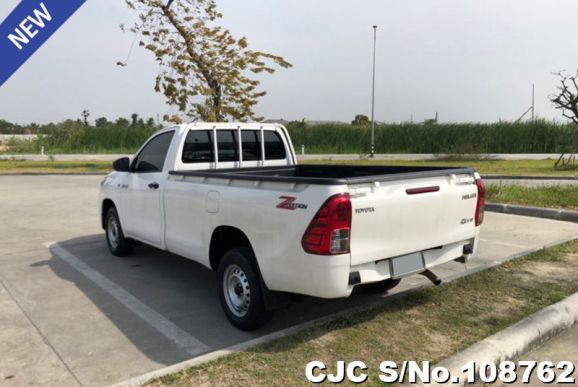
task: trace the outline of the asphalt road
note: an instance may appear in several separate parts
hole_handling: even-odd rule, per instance
[[[140,248],[129,258],[115,258],[107,252],[98,218],[97,193],[102,176],[0,176],[0,312],[0,385],[68,385],[100,386],[113,383],[212,351],[236,344],[307,321],[371,301],[377,297],[359,293],[347,299],[333,301],[305,298],[277,314],[266,328],[250,333],[238,331],[227,322],[218,304],[213,273],[191,261],[147,247]],[[481,236],[478,256],[466,266],[453,262],[435,271],[443,278],[453,277],[550,243],[578,236],[578,224],[488,213]],[[403,291],[424,283],[424,278],[417,276],[405,279],[396,291]]]

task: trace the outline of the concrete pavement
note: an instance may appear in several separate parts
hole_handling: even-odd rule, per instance
[[[106,385],[188,359],[196,355],[230,346],[367,302],[375,301],[377,297],[358,292],[346,300],[319,300],[305,297],[285,310],[279,311],[266,328],[250,333],[238,331],[227,322],[220,308],[216,294],[214,274],[194,262],[144,246],[127,258],[112,257],[107,251],[98,219],[97,193],[101,176],[0,176],[0,233],[2,240],[0,247],[0,324],[4,329],[0,330],[0,385]],[[487,213],[477,258],[466,266],[453,262],[435,271],[443,278],[453,277],[554,242],[578,236],[578,225],[557,221]],[[425,280],[420,276],[406,278],[392,294],[423,284]]]
[[[568,361],[573,363],[575,368],[578,367],[578,325],[575,326],[562,333],[549,341],[541,347],[523,356],[519,360],[540,362],[547,361],[557,364],[562,361]],[[501,386],[526,386],[535,387],[544,386],[545,384],[539,381],[535,369],[528,383],[523,383],[523,377],[525,368],[520,368],[517,373],[518,377],[516,382],[507,384],[501,383],[493,384]],[[575,370],[570,376],[578,381],[578,370]],[[557,368],[556,375],[561,376],[562,370]]]

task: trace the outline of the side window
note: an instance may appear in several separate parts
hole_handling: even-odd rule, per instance
[[[264,131],[265,151],[265,160],[280,160],[286,158],[286,153],[283,141],[278,133],[273,131]]]
[[[138,172],[161,172],[163,169],[167,153],[171,143],[174,133],[175,132],[166,132],[155,137],[143,148],[133,163],[133,171]]]
[[[242,141],[242,145],[243,161],[257,161],[261,160],[261,150],[260,135],[260,131],[256,130],[242,130],[241,133]]]
[[[188,132],[183,149],[182,156],[182,163],[201,163],[214,162],[214,150],[212,138],[212,132],[209,131],[192,130]]]
[[[233,130],[217,130],[218,156],[219,162],[226,162],[237,161],[239,160],[238,151],[238,147],[237,132]]]

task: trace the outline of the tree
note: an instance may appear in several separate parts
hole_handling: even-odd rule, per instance
[[[370,125],[370,121],[368,117],[365,115],[357,114],[354,119],[351,123],[354,126],[368,126]]]
[[[123,117],[116,119],[115,124],[116,126],[125,128],[129,126],[130,122],[125,118],[121,118]]]
[[[133,113],[131,116],[131,126],[136,126],[138,122],[138,115],[137,113]]]
[[[150,117],[147,120],[145,125],[148,127],[153,127],[155,126],[155,122],[154,118]]]
[[[81,114],[81,115],[83,119],[83,123],[86,125],[88,125],[88,118],[90,115],[90,114],[89,110],[83,110]]]
[[[550,97],[551,102],[555,105],[555,108],[561,110],[563,116],[578,126],[578,70],[575,76],[568,75],[562,71],[555,74],[559,77],[560,85],[557,87],[558,93]],[[575,151],[578,146],[578,128],[574,132],[571,146],[574,148],[569,151],[570,155],[567,159],[564,158],[566,153],[563,153],[555,164],[556,167],[560,164],[567,165],[574,161],[575,161]]]
[[[155,91],[163,93],[168,104],[177,107],[184,116],[207,121],[217,121],[229,118],[236,120],[261,119],[255,115],[254,108],[258,101],[267,92],[257,90],[259,83],[251,74],[272,73],[276,70],[271,65],[287,68],[292,66],[282,57],[263,52],[250,50],[246,37],[237,39],[227,30],[215,25],[222,16],[218,11],[215,0],[125,0],[129,8],[138,12],[139,21],[129,31],[141,36],[139,45],[153,53],[160,66],[160,70],[155,83]],[[181,122],[180,116],[165,117],[166,121]],[[126,63],[118,62],[123,67]]]
[[[98,128],[107,126],[109,123],[109,122],[106,117],[102,117],[95,120],[95,126],[98,127]]]

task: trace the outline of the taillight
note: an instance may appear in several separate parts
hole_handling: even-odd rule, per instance
[[[303,248],[307,253],[321,255],[333,255],[350,253],[350,235],[352,212],[349,193],[335,195],[331,197],[322,205],[309,225],[302,239],[302,244]]]
[[[482,179],[476,179],[477,193],[477,202],[475,218],[475,223],[477,227],[482,224],[484,216],[485,204],[485,185]]]

